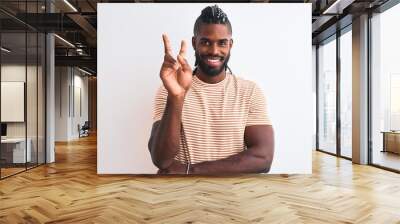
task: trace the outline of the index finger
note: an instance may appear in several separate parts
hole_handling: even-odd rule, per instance
[[[168,36],[165,34],[162,35],[162,36],[164,44],[165,55],[166,54],[172,55],[172,52],[170,42]]]

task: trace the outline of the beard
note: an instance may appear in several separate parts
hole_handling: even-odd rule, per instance
[[[196,62],[197,62],[200,69],[208,76],[212,77],[216,76],[222,72],[223,70],[227,68],[227,64],[230,58],[230,52],[228,53],[226,57],[221,57],[221,60],[223,60],[223,62],[221,66],[215,68],[210,66],[206,64],[205,59],[206,61],[206,57],[212,56],[214,55],[200,55],[196,50],[195,52]]]

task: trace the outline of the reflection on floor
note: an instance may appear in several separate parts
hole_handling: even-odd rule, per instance
[[[1,177],[3,178],[11,175],[25,170],[25,167],[22,168],[18,167],[16,168],[1,168]]]
[[[347,147],[346,148],[342,147],[341,150],[341,155],[345,157],[352,158],[352,149]]]
[[[400,170],[400,155],[398,154],[393,153],[389,152],[374,151],[373,158],[373,164],[375,164],[393,169]]]
[[[1,173],[1,178],[5,178],[6,177],[26,170],[37,166],[37,165],[38,164],[29,162],[25,165],[24,163],[20,164],[9,164],[1,163],[1,167],[2,167],[0,171]]]

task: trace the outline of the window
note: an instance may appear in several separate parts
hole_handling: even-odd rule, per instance
[[[372,60],[371,83],[371,122],[372,151],[371,158],[373,164],[397,170],[400,170],[400,64],[398,60],[400,57],[400,34],[398,31],[398,26],[400,19],[400,5],[397,5],[381,13],[373,15],[371,19],[371,36],[372,43],[371,56]]]
[[[336,88],[336,41],[334,37],[332,40],[324,44],[319,46],[318,51],[318,113],[319,117],[318,122],[318,149],[328,152],[336,154]]]
[[[352,38],[351,25],[348,32],[343,33],[340,37],[340,123],[341,121],[340,128],[340,154],[345,157],[352,158]]]

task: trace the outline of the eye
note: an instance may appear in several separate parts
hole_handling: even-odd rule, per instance
[[[203,46],[209,46],[210,44],[211,43],[207,40],[203,40],[205,39],[201,40],[200,39],[200,44]]]
[[[228,44],[228,40],[222,40],[218,42],[219,46],[224,47],[226,47]]]

